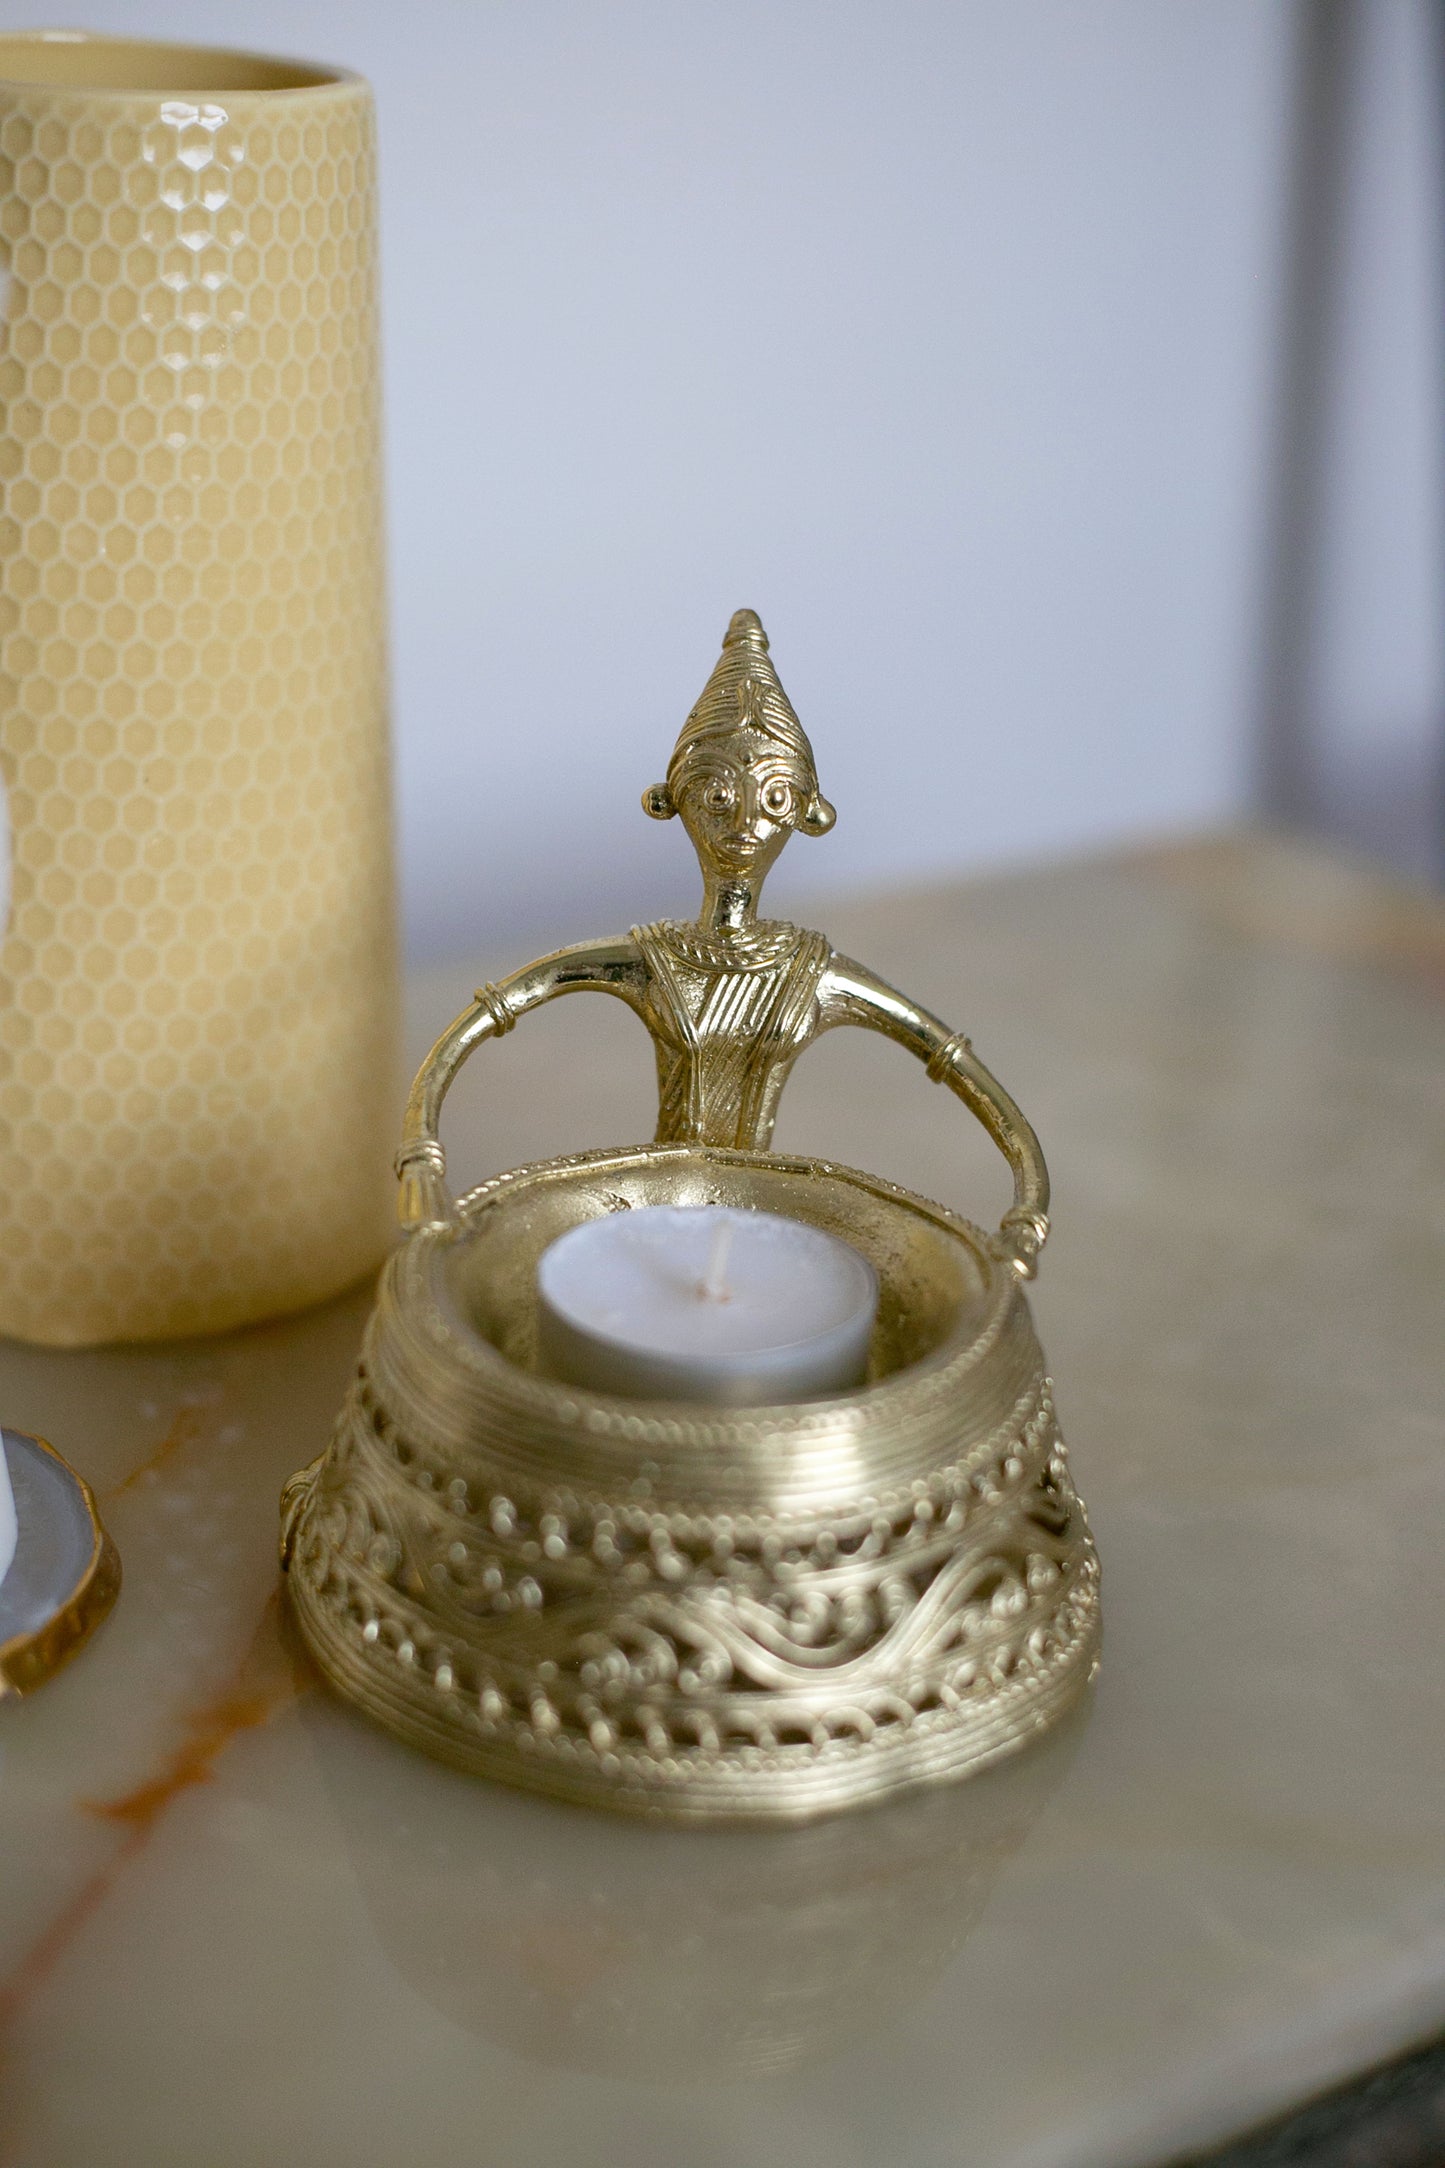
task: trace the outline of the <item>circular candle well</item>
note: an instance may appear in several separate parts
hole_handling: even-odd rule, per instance
[[[540,1364],[559,1380],[618,1395],[729,1405],[774,1404],[824,1397],[856,1388],[864,1382],[878,1297],[874,1267],[850,1244],[808,1223],[761,1211],[718,1206],[650,1206],[609,1214],[574,1227],[545,1250],[538,1267]]]

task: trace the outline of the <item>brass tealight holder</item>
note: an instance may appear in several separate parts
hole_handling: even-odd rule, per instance
[[[560,1797],[694,1822],[795,1820],[978,1770],[1026,1743],[1080,1696],[1098,1661],[1098,1563],[1067,1461],[1024,1289],[1048,1232],[1046,1169],[1033,1131],[963,1037],[811,932],[756,917],[761,880],[793,830],[821,835],[835,819],[755,613],[740,610],[646,812],[683,819],[702,865],[700,917],[560,951],[481,991],[432,1049],[413,1086],[398,1163],[405,1241],[386,1267],[355,1380],[327,1451],[285,1488],[281,1554],[301,1631],[332,1686],[396,1735],[465,1770]],[[629,1400],[557,1382],[537,1371],[536,1264],[550,1242],[585,1218],[653,1203],[722,1204],[792,1215],[848,1239],[873,1263],[882,1290],[866,1384],[827,1400],[743,1409]],[[437,1125],[446,1091],[467,1056],[541,1002],[574,991],[608,992],[635,1008],[656,1043],[661,1111],[655,1141],[523,1166],[451,1201]],[[783,1083],[801,1051],[822,1031],[844,1023],[878,1029],[918,1056],[980,1119],[1013,1167],[1015,1198],[996,1235],[866,1172],[768,1150]]]

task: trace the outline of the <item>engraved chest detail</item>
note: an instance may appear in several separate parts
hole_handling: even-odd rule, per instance
[[[646,1020],[656,1043],[659,1090],[658,1142],[694,1141],[736,1148],[767,1149],[782,1088],[793,1062],[817,1031],[818,988],[833,953],[824,936],[780,922],[759,926],[745,946],[725,946],[676,923],[659,922],[632,930],[648,972]]]

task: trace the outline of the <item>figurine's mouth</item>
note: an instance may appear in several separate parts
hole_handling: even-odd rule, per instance
[[[749,836],[718,838],[713,846],[715,855],[720,862],[726,865],[746,866],[755,861],[765,850],[767,840]]]

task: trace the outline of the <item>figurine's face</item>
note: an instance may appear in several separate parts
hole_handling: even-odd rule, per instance
[[[814,781],[789,754],[765,738],[739,733],[735,738],[699,751],[689,760],[675,792],[676,808],[700,858],[727,872],[749,873],[758,879],[774,861],[794,829],[802,825],[816,791]]]

